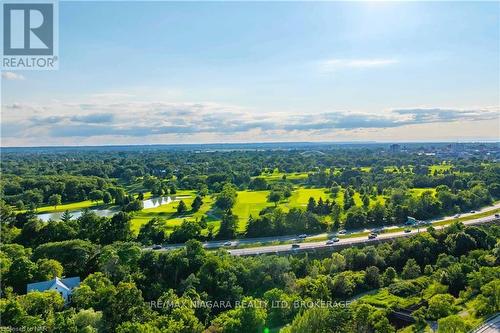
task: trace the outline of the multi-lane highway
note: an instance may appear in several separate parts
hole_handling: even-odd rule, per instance
[[[325,240],[317,241],[313,239],[324,239],[333,235],[325,233],[310,235],[301,240],[298,248],[292,249],[292,244],[268,245],[257,245],[274,242],[293,242],[299,238],[295,235],[239,239],[227,241],[212,241],[203,243],[204,248],[209,249],[214,249],[224,247],[233,255],[249,255],[268,254],[288,252],[297,252],[315,249],[342,247],[362,243],[374,242],[402,237],[407,237],[426,230],[426,226],[422,225],[420,229],[411,228],[411,232],[397,231],[391,232],[391,229],[398,229],[398,226],[389,226],[377,229],[380,233],[378,237],[374,239],[370,239],[366,236],[352,237],[347,237],[350,235],[373,231],[368,229],[362,230],[353,230],[345,234],[346,238],[342,238],[337,242],[331,245],[327,244]],[[500,208],[500,202],[492,206],[486,207],[473,213],[471,212],[459,215],[465,217],[489,211],[492,211],[491,215],[463,222],[465,224],[478,224],[491,222],[498,219],[493,213],[494,210]],[[161,248],[160,251],[170,250],[182,247],[184,244],[172,244]],[[454,220],[457,216],[450,216],[444,218],[427,222],[433,223]],[[440,229],[444,226],[435,226],[436,229]]]
[[[326,241],[310,242],[306,242],[300,243],[298,248],[294,249],[290,244],[276,245],[256,247],[240,249],[232,249],[227,251],[234,255],[247,255],[270,254],[284,252],[297,252],[318,249],[341,247],[363,243],[378,242],[385,240],[394,239],[401,237],[408,237],[416,234],[420,231],[425,233],[426,227],[423,225],[421,229],[413,229],[409,232],[402,231],[390,232],[379,234],[376,238],[370,239],[366,236],[362,236],[349,238],[344,238],[333,244],[327,244]],[[478,224],[492,222],[499,219],[493,215],[491,216],[485,217],[463,222],[465,224]],[[445,226],[434,226],[438,230],[447,226]]]

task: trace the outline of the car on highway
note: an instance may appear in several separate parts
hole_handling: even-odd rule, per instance
[[[306,234],[302,234],[298,236],[298,238],[303,239],[304,239],[308,236]]]
[[[153,251],[154,250],[158,250],[163,248],[161,247],[163,246],[159,245],[156,244],[152,246]]]
[[[373,239],[377,238],[378,235],[375,233],[371,233],[368,235],[368,239]]]
[[[477,212],[475,210],[471,210],[470,213],[473,214]]]
[[[458,218],[462,215],[460,214],[456,214],[452,217],[457,218]]]
[[[496,219],[497,218],[500,218],[500,213],[499,215],[498,213],[494,215]]]
[[[347,233],[348,232],[344,229],[341,230],[340,231],[339,229],[338,234],[342,235]]]
[[[292,244],[291,248],[293,249],[297,249],[301,247],[300,246],[299,244]]]
[[[226,241],[228,242],[223,243],[223,246],[230,247],[228,246],[232,246],[232,243],[230,241]]]
[[[333,245],[335,243],[340,241],[340,239],[336,237],[335,237],[331,239],[326,242],[326,245]]]
[[[403,231],[406,233],[411,233],[412,230],[408,228],[407,228]]]

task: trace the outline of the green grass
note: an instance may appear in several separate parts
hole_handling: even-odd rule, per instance
[[[429,171],[432,176],[436,171],[438,174],[451,169],[452,167],[453,166],[444,162],[441,164],[432,165],[429,167]]]
[[[308,172],[303,172],[289,173],[281,172],[277,169],[275,169],[272,173],[270,172],[264,172],[260,175],[258,177],[262,178],[269,182],[278,181],[283,179],[283,176],[286,176],[286,179],[291,181],[295,181],[304,180],[308,178]],[[252,178],[258,178],[254,177]]]
[[[176,226],[180,225],[184,219],[192,219],[203,216],[211,206],[213,200],[209,197],[203,199],[204,203],[198,212],[192,212],[188,211],[187,213],[180,216],[177,213],[177,207],[180,201],[174,201],[168,204],[161,205],[154,208],[144,209],[139,212],[133,213],[131,224],[133,233],[137,233],[142,225],[146,223],[153,218],[158,217],[167,220],[167,227],[170,231]],[[196,191],[180,190],[174,195],[177,196],[187,197],[182,199],[189,209],[196,195]]]
[[[421,196],[423,192],[427,191],[431,191],[434,196],[436,192],[435,188],[412,188],[408,191],[410,191],[410,193],[413,197],[417,197]]]
[[[36,213],[62,212],[68,210],[70,211],[79,210],[87,208],[103,208],[108,207],[111,205],[106,205],[101,201],[96,203],[90,200],[85,200],[85,201],[63,204],[56,206],[58,207],[50,206],[46,206],[37,208]]]
[[[420,297],[415,296],[413,297],[405,297],[405,298],[394,295],[390,293],[387,289],[383,288],[377,293],[363,296],[358,300],[360,300],[377,307],[388,308],[392,308],[396,307],[405,308],[416,303],[420,302]]]
[[[246,227],[246,224],[250,215],[257,217],[260,211],[266,207],[273,206],[275,205],[267,201],[267,197],[270,191],[238,191],[238,194],[236,202],[232,210],[234,214],[238,216],[239,221],[238,226],[238,231],[244,231]]]

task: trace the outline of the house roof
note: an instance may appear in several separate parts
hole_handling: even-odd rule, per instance
[[[58,286],[64,289],[71,290],[76,287],[80,284],[80,277],[73,277],[61,279],[55,277],[54,279],[47,281],[32,283],[27,285],[27,292],[34,291],[43,291],[52,289]]]

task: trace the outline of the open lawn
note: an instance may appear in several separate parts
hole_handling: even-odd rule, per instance
[[[435,196],[436,191],[435,188],[414,188],[410,189],[410,192],[413,197],[417,197],[421,196],[422,193],[426,191],[431,191]]]
[[[200,218],[205,214],[212,204],[212,199],[209,197],[202,198],[204,203],[198,212],[193,212],[189,211],[185,214],[181,215],[177,215],[177,207],[180,200],[183,200],[189,209],[196,195],[195,191],[178,191],[175,195],[177,199],[167,204],[160,205],[160,206],[143,210],[139,212],[133,213],[131,224],[132,224],[132,232],[137,233],[142,225],[146,223],[153,218],[158,217],[167,220],[167,228],[172,229],[176,226],[181,224],[183,219]]]
[[[62,212],[67,210],[71,211],[84,209],[87,208],[106,208],[112,205],[107,205],[102,202],[102,200],[96,203],[96,202],[89,200],[85,200],[85,201],[63,204],[56,206],[58,207],[50,206],[46,206],[37,208],[36,212],[39,213],[58,212]]]
[[[431,165],[429,168],[429,171],[431,175],[435,173],[433,172],[437,172],[438,174],[451,169],[453,165],[442,162],[444,163],[442,164]]]
[[[239,221],[238,226],[238,231],[244,231],[246,226],[247,221],[250,215],[257,217],[260,211],[266,207],[270,206],[274,206],[274,204],[267,201],[267,197],[270,191],[238,191],[238,194],[235,206],[233,208],[233,213],[238,216]]]
[[[272,173],[266,172],[265,172],[258,176],[259,178],[263,178],[267,181],[269,182],[282,180],[284,175],[285,176],[287,180],[294,181],[306,180],[308,177],[308,173],[306,172],[289,173],[281,172],[277,169],[275,169]],[[258,177],[254,177],[252,178],[256,178]]]

